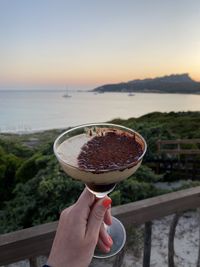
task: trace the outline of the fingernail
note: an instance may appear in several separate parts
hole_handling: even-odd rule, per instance
[[[102,203],[102,205],[106,208],[110,207],[109,206],[112,202],[113,201],[109,198],[106,198]]]

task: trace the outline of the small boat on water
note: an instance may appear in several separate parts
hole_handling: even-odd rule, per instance
[[[130,92],[128,95],[129,96],[134,96],[135,94]]]
[[[63,95],[63,97],[68,98],[73,97],[67,93]]]
[[[68,90],[66,90],[66,93],[62,96],[66,98],[71,98],[73,96],[68,94]]]

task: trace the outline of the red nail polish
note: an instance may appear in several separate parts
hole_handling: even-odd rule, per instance
[[[102,203],[102,205],[106,208],[110,207],[109,206],[112,202],[113,201],[109,198],[105,199]]]

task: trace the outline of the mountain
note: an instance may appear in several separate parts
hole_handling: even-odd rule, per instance
[[[144,79],[142,80],[138,79],[126,82],[119,83],[115,84],[107,84],[96,88],[91,91],[98,92],[137,92],[160,93],[181,93],[196,94],[200,94],[200,82],[196,82],[186,73],[183,74],[174,74],[167,76],[152,78]]]

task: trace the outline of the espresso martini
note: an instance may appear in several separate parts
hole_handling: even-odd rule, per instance
[[[133,132],[127,132],[116,128],[96,127],[92,128],[86,129],[84,133],[78,134],[67,139],[57,147],[57,152],[58,158],[64,171],[74,178],[83,181],[92,191],[99,192],[106,192],[113,188],[115,184],[133,174],[140,165],[141,161],[141,157],[144,153],[145,146],[143,141],[137,133]]]
[[[65,173],[75,179],[80,180],[86,184],[87,189],[91,192],[98,198],[103,197],[112,191],[117,183],[131,176],[139,167],[141,163],[147,147],[145,140],[140,134],[131,129],[118,125],[107,123],[96,123],[79,126],[68,130],[59,136],[54,143],[54,152],[59,162]],[[95,250],[94,257],[101,258],[107,258],[116,255],[124,246],[126,239],[126,232],[124,227],[118,219],[112,216],[112,226],[107,226],[107,230],[113,241],[113,244],[109,253],[103,253],[99,250]]]

